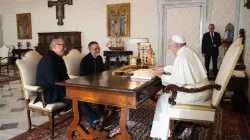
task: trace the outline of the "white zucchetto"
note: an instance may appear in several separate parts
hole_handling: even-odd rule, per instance
[[[171,38],[174,42],[179,43],[186,43],[185,38],[181,35],[173,35]]]

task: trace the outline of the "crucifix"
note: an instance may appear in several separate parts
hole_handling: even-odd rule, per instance
[[[57,24],[59,25],[63,25],[64,13],[64,6],[65,4],[72,5],[72,0],[63,0],[53,1],[49,0],[48,3],[48,7],[56,6],[56,19],[58,19],[58,20]]]

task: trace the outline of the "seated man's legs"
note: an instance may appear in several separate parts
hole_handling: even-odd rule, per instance
[[[86,118],[91,125],[92,125],[98,120],[99,122],[100,118],[100,115],[99,115],[95,112],[91,106],[91,104],[89,103],[83,102],[79,102],[79,108],[81,113],[85,118],[86,116]]]
[[[92,125],[96,122],[100,120],[100,115],[99,115],[95,112],[91,106],[91,104],[90,103],[82,102],[78,102],[80,116],[84,116],[91,125]],[[61,102],[62,102],[72,107],[72,100],[68,99],[65,98],[65,93],[66,93],[64,89],[62,87],[60,90],[60,96],[58,101]]]

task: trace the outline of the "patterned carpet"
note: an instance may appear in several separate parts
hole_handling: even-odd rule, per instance
[[[20,80],[20,76],[18,75],[14,75],[16,76],[12,75],[14,76],[6,75],[0,75],[0,84],[3,83],[11,81]]]
[[[249,131],[247,122],[243,114],[233,113],[230,105],[224,105],[223,111],[216,113],[216,120],[214,124],[213,135],[213,140],[245,140],[250,139]],[[128,127],[130,131],[133,135],[133,140],[150,140],[150,130],[149,125],[152,121],[154,113],[155,105],[152,101],[148,101],[142,105],[139,109],[130,111],[130,119],[128,123]],[[49,130],[46,130],[35,128],[30,132],[26,132],[15,137],[11,140],[40,140],[45,140],[50,139],[49,134]],[[195,140],[203,140],[207,139],[208,128],[208,124],[204,123],[182,123],[182,125],[188,125],[193,127],[192,135],[186,139]],[[56,140],[66,140],[67,136],[66,131],[69,124],[72,120],[72,118],[65,121],[58,125],[55,129],[56,130],[55,137]],[[112,123],[111,131],[118,127],[118,123],[119,115],[117,112],[112,119]],[[62,118],[67,117],[68,114],[57,118],[56,121],[57,123],[61,121]],[[42,129],[43,128],[49,129],[49,125],[50,124],[46,123],[41,125]],[[85,120],[82,121],[83,125],[88,126]]]

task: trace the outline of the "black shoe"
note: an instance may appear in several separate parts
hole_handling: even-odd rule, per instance
[[[100,122],[100,120],[94,120],[92,124],[90,125],[93,126],[95,128],[97,128]]]

